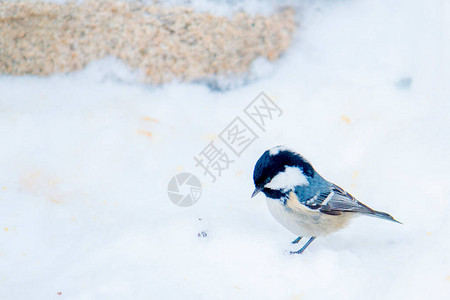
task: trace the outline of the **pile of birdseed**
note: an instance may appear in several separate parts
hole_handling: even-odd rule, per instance
[[[55,73],[65,73],[81,69],[91,62],[110,56],[117,57],[134,69],[138,69],[144,74],[142,80],[156,84],[167,82],[174,79],[190,81],[216,75],[240,74],[248,71],[253,60],[258,57],[264,57],[271,61],[276,60],[290,44],[295,27],[295,13],[293,9],[287,8],[270,16],[253,16],[240,12],[230,18],[197,12],[186,7],[165,7],[158,5],[146,5],[134,2],[100,1],[87,1],[80,3],[70,2],[59,4],[44,2],[0,2],[0,74],[24,75],[29,74],[45,76]]]

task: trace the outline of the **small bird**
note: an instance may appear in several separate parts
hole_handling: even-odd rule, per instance
[[[303,236],[311,237],[300,250],[289,253],[293,254],[301,254],[314,240],[318,236],[323,236],[343,228],[354,217],[361,214],[380,218],[402,224],[387,213],[377,211],[372,209],[360,202],[340,187],[326,180],[317,173],[309,162],[299,154],[283,146],[278,146],[264,152],[255,165],[253,176],[255,188],[252,198],[262,191],[265,195],[269,210],[274,218],[291,232],[298,236],[292,243],[297,244]]]

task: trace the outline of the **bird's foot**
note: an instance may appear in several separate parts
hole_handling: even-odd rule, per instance
[[[302,238],[300,235],[299,237],[295,239],[295,240],[290,243],[294,244],[297,244]]]
[[[311,237],[307,242],[300,250],[294,252],[292,251],[290,251],[291,256],[293,254],[302,254],[305,250],[315,239],[315,237]],[[299,237],[298,240],[300,240]]]

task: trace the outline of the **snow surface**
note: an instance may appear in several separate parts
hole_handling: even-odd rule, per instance
[[[174,83],[159,87],[146,86],[133,81],[133,73],[117,62],[103,61],[75,74],[45,78],[0,76],[0,299],[425,299],[450,299],[450,160],[448,156],[450,144],[449,22],[450,4],[446,1],[361,1],[303,2],[299,17],[300,25],[294,46],[257,81],[223,92],[212,91],[206,85]],[[342,231],[315,240],[302,256],[287,255],[285,250],[298,250],[289,242],[296,238],[270,216],[262,195],[251,199],[253,165],[265,150],[283,143],[304,155],[322,176],[338,184],[369,206],[390,213],[404,225],[367,217],[358,218]],[[235,118],[263,90],[285,113],[267,125],[267,132],[257,132],[259,136],[214,184],[196,168],[193,158]],[[181,171],[197,173],[203,184],[202,198],[191,208],[179,208],[169,201],[166,189],[170,178]]]

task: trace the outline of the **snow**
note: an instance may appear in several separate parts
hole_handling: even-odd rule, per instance
[[[287,53],[257,80],[220,93],[200,84],[173,83],[160,87],[146,86],[133,81],[134,72],[114,61],[101,62],[75,74],[54,76],[47,78],[1,76],[0,84],[0,299],[278,299],[448,299],[450,295],[450,219],[449,100],[449,3],[444,1],[394,1],[363,0],[304,2],[299,18],[300,26],[294,43]],[[302,255],[289,256],[285,250],[297,250],[304,244],[290,245],[295,237],[272,218],[261,195],[251,199],[253,165],[264,151],[280,144],[287,144],[309,160],[321,175],[339,185],[370,207],[390,213],[404,225],[366,217],[357,218],[345,229],[314,241]],[[214,183],[197,168],[193,159],[237,116],[263,90],[285,113],[268,124],[265,132],[257,131],[259,138],[244,151]],[[201,199],[190,208],[177,207],[167,198],[167,185],[174,174],[193,171],[204,184]]]

